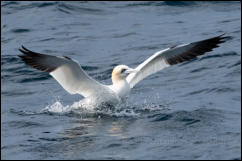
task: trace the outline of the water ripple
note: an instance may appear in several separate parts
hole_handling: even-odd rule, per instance
[[[18,120],[20,121],[13,121],[5,122],[9,125],[8,126],[16,128],[27,128],[32,127],[30,128],[36,127],[45,126],[37,122],[29,121],[24,121]]]
[[[199,61],[201,61],[207,59],[219,58],[228,57],[235,56],[239,56],[238,53],[234,52],[227,52],[229,53],[218,54],[210,55],[206,55],[199,59]]]
[[[64,2],[60,2],[62,3],[58,3],[57,7],[60,11],[65,13],[70,14],[73,12],[78,12],[84,14],[82,13],[89,14],[96,14],[94,15],[100,14],[104,14],[104,11],[101,9],[97,8],[83,7],[75,5],[73,5],[70,3]]]
[[[223,93],[232,92],[236,91],[236,90],[230,87],[220,87],[216,88],[207,88],[194,91],[184,95],[184,97],[186,97],[190,95],[195,95],[205,93]]]

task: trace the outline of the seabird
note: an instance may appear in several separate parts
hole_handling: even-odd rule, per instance
[[[82,68],[77,61],[70,58],[66,56],[53,56],[34,52],[28,49],[23,46],[18,50],[24,54],[22,55],[18,55],[24,62],[32,67],[41,71],[48,72],[65,90],[71,94],[79,94],[85,97],[86,101],[93,104],[93,105],[108,104],[114,105],[120,102],[127,97],[131,89],[139,82],[150,75],[155,73],[165,68],[166,67],[187,61],[211,51],[218,46],[218,44],[225,42],[228,37],[222,36],[225,34],[208,39],[191,43],[178,45],[159,51],[155,53],[142,63],[135,68],[131,68],[125,65],[119,65],[114,68],[112,72],[112,85],[105,85],[100,83],[89,76]]]

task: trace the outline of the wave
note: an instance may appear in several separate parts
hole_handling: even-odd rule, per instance
[[[74,12],[78,12],[84,14],[91,14],[98,15],[106,13],[104,11],[104,10],[98,8],[94,8],[89,6],[80,5],[76,5],[76,3],[65,2],[61,2],[57,4],[56,7],[59,11],[67,14],[70,14]]]
[[[237,90],[229,87],[218,87],[216,88],[207,88],[194,91],[184,95],[185,97],[193,95],[201,94],[206,93],[229,93],[234,92]]]
[[[212,118],[215,121],[219,121],[223,116],[222,117],[223,112],[222,110],[205,108],[204,107],[191,111],[187,111],[181,110],[183,111],[177,111],[169,113],[161,113],[149,115],[147,118],[150,119],[150,122],[161,122],[166,121],[172,126],[190,126],[194,124],[205,124],[210,122]]]
[[[142,6],[140,7],[145,6],[175,6],[177,7],[192,6],[197,4],[194,2],[174,1],[165,1],[161,2],[155,1],[157,2],[153,1],[154,2],[150,1],[148,2],[129,2],[128,4],[121,6],[116,6],[119,8],[137,7]]]
[[[17,29],[12,29],[11,32],[15,33],[19,33],[30,32],[31,30],[30,29],[22,28],[15,28]]]

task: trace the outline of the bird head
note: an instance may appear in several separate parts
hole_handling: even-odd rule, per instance
[[[117,83],[118,81],[126,79],[126,78],[128,74],[137,72],[136,70],[129,67],[125,65],[119,65],[115,67],[112,72],[112,81],[113,83]]]

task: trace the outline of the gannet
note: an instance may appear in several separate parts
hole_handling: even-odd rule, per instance
[[[23,46],[18,50],[24,54],[22,55],[18,55],[25,63],[36,69],[49,73],[65,90],[71,94],[79,94],[83,96],[87,100],[96,104],[109,104],[114,105],[120,102],[129,95],[131,89],[138,83],[142,80],[150,75],[155,73],[167,67],[190,60],[200,55],[202,55],[213,50],[214,48],[218,47],[218,44],[225,42],[228,37],[222,36],[225,34],[222,35],[196,42],[178,45],[159,51],[155,53],[142,63],[135,68],[131,68],[126,65],[119,65],[114,68],[112,72],[112,85],[105,85],[100,83],[94,79],[89,76],[82,68],[77,61],[70,58],[66,56],[53,56],[34,52],[28,49]]]

